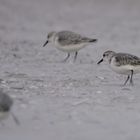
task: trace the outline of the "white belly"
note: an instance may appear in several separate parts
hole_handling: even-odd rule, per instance
[[[74,52],[78,51],[86,46],[88,44],[78,44],[76,45],[69,45],[67,46],[55,45],[57,49],[58,49],[65,52]]]
[[[116,66],[112,64],[110,64],[112,70],[116,72],[116,73],[128,75],[131,74],[131,70],[133,70],[134,74],[139,73],[140,73],[140,66],[139,65],[137,66],[128,65],[120,66]]]

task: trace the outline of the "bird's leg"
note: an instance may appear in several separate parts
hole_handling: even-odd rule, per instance
[[[66,62],[70,56],[70,54],[69,52],[67,56],[63,61],[64,62]]]
[[[131,75],[130,80],[130,84],[133,85],[133,75],[134,71],[132,70],[131,69],[131,73],[130,77]]]
[[[78,53],[77,50],[75,53],[74,60],[75,63]]]
[[[123,85],[124,87],[130,78],[129,74],[124,84]]]
[[[20,125],[20,123],[18,119],[13,113],[12,111],[11,114],[11,115],[13,119],[17,125]]]

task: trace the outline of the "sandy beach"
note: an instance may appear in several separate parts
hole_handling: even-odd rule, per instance
[[[134,75],[134,86],[128,85],[124,87],[121,86],[125,80],[127,76],[118,75],[111,70],[105,62],[98,67],[97,62],[102,56],[103,52],[107,50],[130,53],[140,57],[140,0],[81,0],[0,0],[0,87],[12,97],[15,102],[11,111],[19,118],[21,125],[17,126],[11,117],[4,121],[4,126],[0,124],[0,140],[37,140],[41,139],[50,140],[140,140],[140,74]],[[77,61],[73,64],[73,55],[66,64],[61,62],[66,56],[66,54],[58,50],[51,44],[45,47],[42,47],[47,38],[47,33],[51,31],[60,31],[62,30],[70,30],[92,38],[97,38],[98,42],[79,51]]]

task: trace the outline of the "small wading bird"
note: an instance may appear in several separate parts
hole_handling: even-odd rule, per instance
[[[105,60],[107,60],[112,70],[119,74],[122,74],[127,75],[127,78],[124,84],[125,86],[126,84],[130,79],[130,84],[133,85],[133,74],[140,73],[140,58],[136,56],[130,54],[124,53],[116,53],[113,51],[107,51],[103,53],[103,58],[96,64],[99,64]]]
[[[97,39],[93,39],[86,37],[82,36],[79,34],[69,31],[61,31],[59,32],[50,32],[47,37],[47,40],[43,46],[44,48],[49,42],[53,43],[56,48],[64,52],[67,52],[68,55],[67,56],[63,61],[66,62],[70,56],[70,53],[74,52],[75,53],[74,60],[75,61],[77,57],[78,53],[79,50],[83,48],[92,43],[97,41]]]
[[[11,108],[13,104],[13,101],[11,97],[5,93],[4,93],[2,89],[0,89],[0,121],[4,120],[4,119],[8,118],[9,115],[11,115],[16,123],[17,124],[19,124],[19,121],[16,117],[11,111]]]

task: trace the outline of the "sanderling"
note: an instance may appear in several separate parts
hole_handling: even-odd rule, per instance
[[[19,125],[19,121],[16,117],[11,111],[11,108],[13,104],[13,101],[11,97],[5,93],[4,93],[2,89],[0,89],[0,121],[5,119],[8,118],[9,115],[11,114],[13,118],[17,125],[18,123]]]
[[[82,36],[79,34],[69,31],[62,31],[58,32],[50,32],[47,37],[47,40],[43,46],[44,47],[48,44],[46,43],[52,42],[55,46],[58,49],[64,52],[67,52],[68,54],[66,58],[65,57],[64,62],[66,62],[70,56],[70,53],[73,52],[75,53],[74,60],[75,61],[77,57],[78,53],[79,50],[83,48],[89,44],[97,41],[97,39],[93,39],[86,37]]]
[[[140,73],[140,58],[136,56],[130,54],[124,53],[116,53],[113,51],[106,51],[105,53],[104,51],[103,58],[96,64],[100,64],[100,63],[104,61],[102,60],[106,60],[108,61],[111,68],[111,69],[117,73],[121,74],[128,75],[126,80],[124,84],[125,86],[128,81],[130,78],[130,84],[133,85],[133,74]]]

